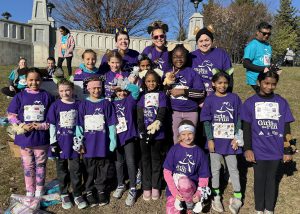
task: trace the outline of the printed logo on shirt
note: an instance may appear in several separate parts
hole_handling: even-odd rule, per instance
[[[176,166],[176,170],[183,173],[191,173],[192,171],[192,169],[195,165],[195,161],[193,160],[193,156],[187,153],[186,152],[186,156],[181,162],[180,160]]]
[[[187,89],[190,87],[186,86],[187,84],[187,80],[181,75],[179,75],[177,79],[176,77],[176,83],[171,86],[175,89]],[[174,99],[184,100],[188,100],[187,97],[181,96],[175,97],[171,95],[171,98]]]
[[[64,111],[60,112],[60,126],[63,128],[73,128],[75,126],[77,115],[77,110],[71,109],[73,110],[68,111]]]
[[[41,101],[34,101],[34,105],[25,105],[24,108],[24,121],[28,122],[32,122],[34,121],[38,122],[40,121],[44,121],[44,118],[45,108]]]
[[[193,69],[202,77],[204,85],[207,92],[210,93],[213,91],[212,84],[211,86],[212,72],[213,66],[214,64],[209,60],[204,60],[201,65],[198,65],[198,67]]]
[[[229,122],[233,120],[233,115],[234,109],[231,104],[230,102],[223,102],[221,108],[218,110],[216,110],[216,114],[214,114],[213,133],[214,138],[233,139],[234,137],[234,132],[235,126],[233,122]]]
[[[158,68],[162,70],[163,64],[166,62],[161,58],[157,58],[159,59],[154,60],[154,64],[156,64]]]
[[[260,136],[264,135],[264,134],[261,130],[259,133]]]
[[[257,121],[258,126],[262,128],[262,132],[263,131],[265,136],[269,137],[272,136],[280,134],[274,130],[278,130],[278,123],[279,119],[281,116],[279,112],[279,104],[275,102],[256,102],[255,105],[255,118]],[[268,131],[271,130],[273,131]]]

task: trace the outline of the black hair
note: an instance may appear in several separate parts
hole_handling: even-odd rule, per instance
[[[169,58],[170,64],[174,65],[173,64],[173,54],[177,51],[182,51],[184,55],[185,59],[185,65],[184,63],[183,67],[188,67],[186,66],[191,65],[191,57],[189,57],[189,51],[185,48],[183,44],[176,44],[176,45],[173,50],[169,52]]]
[[[145,83],[147,77],[151,75],[153,75],[155,79],[156,83],[157,81],[157,86],[155,90],[160,90],[162,84],[161,83],[161,78],[154,70],[150,70],[145,74],[145,78],[144,76],[142,84],[142,88],[144,91],[148,91],[147,87]]]
[[[260,31],[262,29],[270,29],[271,30],[272,29],[272,25],[268,24],[270,23],[264,22],[262,22],[257,25],[257,30]]]
[[[182,125],[186,125],[184,124],[189,125],[190,125],[194,127],[195,129],[195,125],[192,121],[188,120],[183,120],[179,123],[178,128]]]
[[[86,49],[83,53],[82,55],[82,59],[84,59],[84,55],[87,53],[91,53],[94,54],[95,58],[97,58],[97,54],[94,50],[90,49]]]
[[[54,62],[55,64],[55,58],[53,57],[49,57],[48,56],[47,61],[49,60]]]
[[[60,85],[65,85],[70,86],[73,90],[74,88],[74,83],[64,78],[60,80],[57,84],[57,88],[59,88]]]
[[[271,71],[270,70],[266,72],[260,72],[257,79],[259,83],[260,82],[264,80],[268,77],[276,79],[276,82],[280,81],[279,80],[279,74],[278,76],[277,72]]]
[[[39,74],[39,77],[42,78],[42,73],[41,75],[40,69],[39,69],[35,67],[32,67],[28,69],[26,75],[26,79],[29,73],[35,73]]]
[[[119,30],[115,35],[115,41],[116,43],[119,36],[120,35],[126,35],[129,41],[130,41],[130,38],[128,32],[123,29],[121,30]]]
[[[221,77],[227,78],[226,79],[228,82],[229,84],[230,80],[230,76],[226,73],[222,71],[219,72],[213,75],[212,80],[210,81],[215,82]]]
[[[64,26],[60,26],[59,29],[63,30],[63,31],[67,33],[65,34],[69,34],[70,32],[70,30]]]
[[[151,69],[152,67],[152,61],[149,57],[148,55],[144,54],[140,54],[138,57],[138,65],[140,65],[141,61],[148,60],[150,63]]]

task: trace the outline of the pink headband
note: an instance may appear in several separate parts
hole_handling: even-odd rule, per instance
[[[98,80],[94,81],[91,81],[87,83],[87,90],[89,90],[89,89],[98,87],[101,88],[102,84],[101,85],[101,81],[96,81]]]

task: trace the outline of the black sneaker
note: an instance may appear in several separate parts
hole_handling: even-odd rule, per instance
[[[107,197],[105,193],[103,192],[99,192],[99,196],[98,194],[99,200],[99,206],[104,206],[108,204],[109,202]]]
[[[88,203],[90,206],[91,207],[93,207],[97,205],[98,203],[95,197],[94,197],[92,192],[90,191],[91,192],[87,192],[86,198]]]

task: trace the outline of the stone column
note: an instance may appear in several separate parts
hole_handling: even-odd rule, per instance
[[[53,26],[53,19],[49,20],[48,14],[47,9],[47,0],[33,0],[32,16],[31,20],[27,22],[32,25],[32,38],[34,54],[33,61],[34,66],[39,67],[45,67],[46,63],[46,59],[50,56],[50,48],[52,45],[51,43],[50,45],[51,33],[53,29],[51,26],[51,23]],[[53,52],[51,55],[54,54]]]
[[[190,43],[192,50],[195,50],[196,48],[196,42],[195,37],[198,31],[199,30],[203,28],[203,15],[197,12],[198,13],[194,13],[190,18],[189,24],[188,37],[185,41]]]

